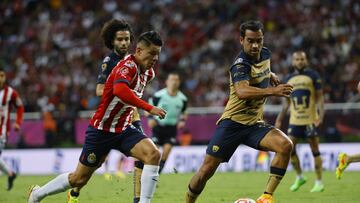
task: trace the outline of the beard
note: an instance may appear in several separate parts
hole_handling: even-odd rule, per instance
[[[127,51],[124,50],[120,48],[115,48],[116,53],[122,58],[124,58],[127,52]]]

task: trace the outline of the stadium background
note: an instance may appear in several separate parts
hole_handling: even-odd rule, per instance
[[[175,70],[180,72],[182,80],[181,90],[189,97],[190,121],[185,129],[192,135],[192,144],[199,145],[206,144],[215,127],[214,123],[226,102],[228,93],[228,68],[239,51],[239,26],[244,20],[257,19],[265,24],[265,45],[272,50],[272,69],[281,78],[291,71],[290,62],[291,53],[295,50],[302,49],[307,53],[311,66],[318,71],[323,79],[325,99],[327,109],[324,124],[320,129],[322,142],[343,142],[333,153],[346,148],[348,142],[352,142],[355,150],[360,142],[360,108],[359,103],[360,97],[356,92],[356,85],[360,78],[360,3],[355,0],[338,1],[334,0],[295,0],[291,1],[281,0],[234,0],[226,1],[206,0],[202,1],[176,0],[102,0],[73,1],[67,0],[5,0],[0,2],[0,65],[7,71],[9,84],[19,91],[25,105],[25,120],[21,133],[12,132],[9,143],[8,157],[5,149],[4,158],[15,168],[19,160],[9,155],[21,148],[35,152],[34,148],[51,148],[56,156],[58,149],[81,147],[84,135],[82,130],[86,125],[87,119],[100,100],[95,95],[95,84],[99,63],[109,51],[103,46],[99,33],[104,22],[113,18],[125,18],[133,27],[135,36],[150,29],[154,29],[160,32],[165,41],[160,60],[156,70],[158,78],[146,89],[145,99],[155,91],[163,87],[166,74]],[[267,103],[266,120],[271,124],[279,110],[280,99],[270,98]],[[58,159],[54,158],[51,166],[56,167]],[[53,168],[54,173],[61,172]],[[328,168],[333,169],[333,165]]]

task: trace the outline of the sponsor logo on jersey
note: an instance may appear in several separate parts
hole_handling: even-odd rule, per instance
[[[135,67],[135,63],[132,61],[129,60],[125,62],[124,65],[130,68],[131,68]]]
[[[110,57],[108,56],[106,56],[103,61],[103,63],[109,62],[110,61]]]
[[[235,64],[242,63],[243,61],[243,59],[242,58],[238,58],[234,63]]]

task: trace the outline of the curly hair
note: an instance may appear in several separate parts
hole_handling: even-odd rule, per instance
[[[105,23],[101,31],[101,36],[104,41],[105,46],[108,48],[112,50],[114,48],[113,43],[114,38],[115,38],[117,30],[118,31],[129,31],[130,33],[130,40],[133,41],[134,37],[133,38],[133,33],[132,29],[130,25],[127,21],[123,20],[121,20],[113,19]]]

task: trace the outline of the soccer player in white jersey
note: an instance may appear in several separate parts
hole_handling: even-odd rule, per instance
[[[81,188],[86,185],[91,176],[103,161],[111,149],[116,149],[124,154],[138,159],[144,163],[141,179],[141,184],[140,203],[150,203],[156,188],[159,175],[160,152],[153,142],[143,134],[144,133],[132,125],[132,114],[135,108],[141,108],[153,115],[165,118],[166,112],[162,109],[151,105],[140,99],[143,95],[145,87],[154,77],[154,73],[153,66],[157,63],[161,49],[162,41],[158,33],[154,31],[149,31],[140,35],[136,48],[135,54],[126,56],[111,72],[105,84],[104,91],[101,101],[95,113],[90,120],[90,124],[86,132],[86,137],[82,152],[80,156],[78,165],[74,172],[62,174],[41,187],[36,185],[30,188],[28,203],[35,203],[39,202],[47,196],[66,191],[67,189],[76,187]],[[122,200],[119,202],[126,202],[126,200]]]
[[[19,131],[22,122],[24,109],[22,101],[19,96],[16,90],[6,84],[6,74],[4,69],[0,68],[0,114],[1,118],[0,123],[0,155],[6,144],[6,141],[9,134],[10,126],[10,113],[12,108],[15,107],[16,109],[16,121],[13,126],[15,131]],[[9,168],[0,156],[0,171],[1,171],[8,176],[8,181],[7,190],[11,190],[13,186],[13,183],[16,177],[16,173]]]

